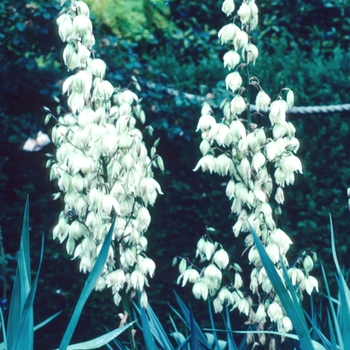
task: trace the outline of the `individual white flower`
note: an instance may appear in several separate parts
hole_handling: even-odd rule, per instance
[[[228,266],[229,262],[229,256],[227,252],[222,248],[218,250],[217,250],[214,255],[213,257],[213,261],[220,269],[224,269]]]
[[[135,270],[131,273],[130,278],[130,283],[132,287],[136,290],[142,291],[144,287],[145,281],[145,277],[140,271],[136,270]]]
[[[279,332],[284,333],[286,332],[287,333],[293,329],[293,326],[291,321],[288,316],[283,316],[277,323],[277,327]]]
[[[239,29],[236,33],[236,35],[233,40],[234,49],[237,51],[241,49],[243,49],[244,50],[247,45],[249,41],[249,37],[247,33],[246,32]]]
[[[156,266],[155,262],[151,259],[146,257],[141,257],[139,254],[138,261],[138,265],[142,273],[145,275],[149,274],[150,277],[153,278],[155,272]]]
[[[231,112],[237,115],[241,114],[246,108],[246,103],[244,99],[241,95],[237,95],[232,99],[231,104]]]
[[[245,46],[244,51],[245,55],[246,54],[247,63],[253,63],[254,66],[257,58],[259,54],[258,49],[254,44],[250,43],[249,43]]]
[[[193,170],[193,171],[197,171],[200,167],[203,172],[208,171],[211,173],[216,171],[216,163],[215,158],[213,155],[209,154],[207,154],[199,160],[196,166]]]
[[[231,144],[232,138],[229,127],[226,125],[222,123],[218,123],[213,126],[209,132],[208,137],[209,140],[215,140],[219,146],[228,146]]]
[[[88,65],[87,70],[95,77],[102,79],[104,78],[106,71],[106,66],[105,62],[102,59],[96,58],[90,61]]]
[[[255,315],[256,321],[259,322],[265,323],[267,314],[266,313],[264,304],[260,303]]]
[[[148,298],[145,290],[143,290],[141,294],[140,303],[141,307],[146,308],[148,304]]]
[[[191,283],[195,283],[200,280],[200,276],[197,270],[194,269],[190,267],[182,273],[178,278],[177,280],[177,284],[179,284],[182,279],[182,287],[184,287],[188,281]]]
[[[275,302],[271,303],[267,310],[267,313],[272,322],[277,322],[282,319],[283,315],[282,309],[278,303],[274,301]]]
[[[232,172],[233,164],[232,159],[228,157],[225,153],[223,153],[219,155],[216,160],[216,171],[219,175],[224,176]]]
[[[219,39],[220,37],[221,43],[222,44],[234,40],[234,39],[236,35],[237,31],[240,31],[239,27],[236,25],[232,23],[230,23],[221,28],[221,29],[218,34]]]
[[[280,204],[283,204],[284,202],[284,194],[283,189],[279,186],[278,186],[276,191],[275,198],[276,202]]]
[[[202,252],[208,261],[210,260],[214,253],[215,249],[214,245],[213,243],[209,241],[205,241],[202,248]]]
[[[242,278],[240,274],[236,272],[235,274],[234,285],[233,287],[236,289],[240,289],[242,287],[243,283],[243,282]]]
[[[292,154],[290,154],[290,155],[284,158],[282,165],[283,170],[287,173],[293,172],[297,172],[302,173],[302,166],[301,162],[299,158]]]
[[[200,145],[200,147],[199,147],[201,152],[203,156],[207,155],[211,150],[211,146],[209,142],[207,141],[209,140],[203,139]]]
[[[222,287],[219,292],[217,298],[220,300],[221,304],[227,303],[227,305],[230,305],[234,303],[234,302],[232,294],[226,287]]]
[[[245,298],[243,298],[238,302],[237,307],[240,313],[242,313],[246,315],[247,317],[249,314],[250,306],[248,300]]]
[[[207,284],[202,280],[204,279],[200,279],[200,280],[194,283],[192,288],[192,292],[196,299],[198,299],[202,298],[203,300],[207,300],[208,296],[208,288]]]
[[[219,298],[215,298],[213,301],[214,312],[217,313],[221,313],[223,310],[223,305],[220,300]]]
[[[205,268],[204,273],[204,277],[209,281],[212,283],[216,284],[221,282],[222,277],[222,273],[214,264],[210,264]]]
[[[231,50],[227,52],[223,55],[224,67],[228,67],[230,71],[232,69],[233,69],[239,64],[240,60],[241,59],[239,54],[235,51],[233,50]]]
[[[257,111],[261,110],[266,111],[267,111],[267,107],[268,107],[271,101],[270,97],[262,90],[260,90],[257,95],[256,98],[256,102],[255,100]]]
[[[237,12],[238,16],[239,16],[242,23],[243,24],[244,24],[249,20],[250,16],[250,9],[247,3],[243,1],[240,7]]]
[[[222,6],[222,11],[228,16],[232,14],[235,8],[235,5],[233,0],[225,0]]]
[[[266,252],[271,260],[274,264],[278,262],[279,260],[279,251],[278,246],[274,243],[269,243],[266,248]]]
[[[235,183],[233,179],[231,179],[228,183],[226,187],[226,192],[225,190],[226,196],[230,199],[231,199],[235,197]]]
[[[233,120],[230,125],[230,131],[232,136],[232,140],[233,142],[237,142],[242,139],[245,139],[246,137],[246,130],[243,124],[240,120],[236,119],[238,120]]]
[[[240,88],[242,84],[242,79],[239,73],[238,72],[234,72],[227,75],[225,80],[226,84],[226,89],[230,88],[232,91],[233,92],[234,92]]]
[[[68,40],[74,32],[73,23],[71,16],[67,14],[62,14],[64,15],[59,16],[56,22],[57,22],[58,26],[58,32],[61,39],[64,42],[68,41]]]
[[[81,15],[77,15],[73,20],[73,26],[75,31],[81,36],[85,34],[88,31],[92,32],[92,24],[89,18],[86,16],[82,14]]]
[[[286,112],[288,109],[288,105],[286,101],[282,100],[277,100],[272,102],[270,111],[269,116],[270,121],[272,125],[285,122],[286,116]]]
[[[264,165],[266,161],[266,159],[262,152],[260,151],[259,151],[255,153],[252,159],[251,164],[252,168],[258,173],[260,170]]]
[[[206,114],[201,116],[198,122],[196,131],[197,131],[201,130],[202,132],[210,130],[215,124],[216,126],[216,121],[214,117],[208,114]]]

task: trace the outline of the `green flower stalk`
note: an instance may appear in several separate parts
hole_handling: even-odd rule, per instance
[[[82,1],[72,1],[64,6],[57,20],[59,34],[65,45],[63,56],[64,62],[71,74],[63,83],[62,91],[67,97],[68,113],[58,118],[58,122],[52,131],[52,140],[57,148],[56,157],[51,162],[51,180],[56,179],[65,205],[59,216],[58,222],[53,231],[53,236],[66,245],[67,252],[80,262],[80,270],[85,273],[91,271],[114,217],[116,218],[113,241],[104,270],[97,282],[96,289],[111,288],[115,304],[118,306],[127,292],[132,296],[141,291],[141,305],[147,306],[147,295],[144,288],[148,285],[148,277],[153,277],[156,267],[154,261],[146,256],[147,240],[145,234],[151,221],[151,217],[147,207],[154,204],[158,194],[162,194],[160,186],[153,176],[152,167],[162,168],[163,164],[154,145],[150,157],[144,143],[142,133],[137,127],[138,122],[145,123],[145,114],[135,93],[127,89],[117,89],[105,78],[106,64],[94,55],[92,49],[95,42],[89,17],[89,7]],[[62,6],[67,1],[61,1]]]
[[[201,262],[207,261],[209,266],[196,270],[193,264],[181,258],[179,284],[185,285],[187,281],[193,283],[193,293],[197,299],[211,297],[215,312],[222,312],[224,304],[231,305],[232,309],[237,309],[248,316],[250,324],[254,324],[261,330],[268,318],[275,325],[279,332],[289,332],[292,328],[292,323],[286,315],[267,275],[249,229],[252,227],[259,237],[281,277],[283,276],[280,257],[285,265],[290,266],[286,256],[292,242],[289,236],[276,225],[276,217],[281,211],[280,207],[284,202],[284,187],[294,183],[296,173],[302,173],[302,164],[296,153],[299,147],[299,142],[295,136],[296,131],[293,125],[286,120],[286,113],[294,104],[294,93],[288,88],[282,89],[277,99],[271,103],[271,99],[261,87],[258,78],[249,76],[249,65],[254,64],[258,56],[258,49],[251,41],[250,31],[256,28],[258,21],[258,9],[254,0],[243,0],[234,16],[235,6],[233,0],[225,0],[222,6],[222,11],[233,18],[233,22],[224,26],[218,33],[221,43],[232,45],[223,58],[224,64],[229,70],[225,80],[227,89],[231,92],[232,100],[222,104],[223,117],[218,122],[209,103],[203,104],[197,128],[203,138],[199,148],[202,155],[194,169],[217,174],[227,178],[226,195],[231,200],[231,212],[238,217],[232,229],[235,237],[245,232],[245,252],[252,267],[249,288],[244,288],[239,265],[229,262],[228,254],[220,244],[211,239],[211,229],[198,241],[196,255],[200,257]],[[288,273],[296,290],[310,294],[318,287],[317,280],[309,274],[313,266],[312,260],[308,253],[304,253],[295,266],[289,268]],[[251,89],[256,88],[256,113],[250,110]],[[268,123],[264,118],[264,126],[259,126],[259,121],[263,120],[261,111],[269,109]],[[229,281],[223,281],[226,275],[230,276]],[[264,342],[263,335],[259,341]]]

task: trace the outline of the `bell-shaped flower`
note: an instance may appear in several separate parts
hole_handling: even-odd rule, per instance
[[[262,90],[260,90],[257,95],[256,98],[256,102],[255,100],[257,111],[261,110],[266,111],[267,111],[267,107],[268,107],[271,101],[270,97]]]
[[[282,319],[283,315],[282,309],[280,305],[277,302],[273,301],[275,302],[271,303],[267,310],[267,313],[272,322],[277,322]]]
[[[234,49],[237,51],[241,49],[245,49],[245,48],[249,41],[249,37],[247,33],[246,32],[239,29],[236,34],[235,38],[233,40]]]
[[[260,303],[255,315],[256,321],[260,323],[260,322],[265,323],[267,314],[266,315],[265,307],[263,303]]]
[[[216,126],[216,121],[214,117],[208,114],[206,114],[201,116],[198,122],[196,131],[202,130],[200,131],[204,132],[210,130],[215,124]]]
[[[270,111],[269,116],[270,121],[272,125],[282,123],[285,121],[286,117],[286,112],[288,109],[288,105],[286,101],[282,100],[277,100],[273,102],[272,102]]]
[[[221,44],[227,43],[228,42],[234,40],[235,37],[237,32],[240,31],[239,27],[236,25],[232,23],[230,23],[221,28],[221,29],[218,34],[219,39],[221,40]]]
[[[74,17],[73,22],[73,26],[75,31],[81,36],[85,34],[88,31],[92,32],[92,24],[90,19],[86,16],[82,14],[81,14]]]
[[[192,292],[195,298],[198,299],[202,298],[203,300],[207,300],[208,296],[208,287],[206,283],[205,283],[203,279],[200,279],[200,280],[194,283],[192,288]]]
[[[237,91],[241,86],[242,84],[242,79],[239,73],[237,72],[232,72],[227,75],[225,81],[226,85],[226,89],[230,88],[232,91],[233,92]]]
[[[142,291],[144,287],[144,285],[146,281],[145,277],[142,273],[142,272],[136,269],[131,273],[130,278],[130,283],[132,287],[136,290]]]
[[[254,66],[257,58],[259,54],[258,49],[254,44],[250,43],[249,43],[245,46],[244,51],[245,55],[246,54],[247,63],[253,63]]]
[[[247,3],[243,1],[240,7],[237,12],[238,16],[239,16],[242,23],[243,24],[244,24],[249,20],[250,16],[250,9]]]
[[[222,248],[215,252],[215,253],[213,257],[213,261],[220,269],[224,269],[228,266],[229,262],[229,257],[227,252]]]
[[[74,32],[73,24],[71,16],[67,14],[63,14],[56,21],[58,25],[58,32],[61,39],[64,42],[68,41],[68,40]]]
[[[208,171],[211,173],[216,171],[216,161],[214,156],[210,154],[207,154],[199,160],[196,166],[193,170],[193,171],[197,171],[200,167],[203,172]]]
[[[240,60],[241,59],[239,54],[235,51],[233,50],[231,50],[227,52],[223,55],[224,67],[228,67],[229,70],[233,69],[239,64]]]
[[[241,95],[237,95],[232,99],[231,104],[231,112],[237,115],[241,114],[246,108],[246,103],[244,99]]]
[[[94,77],[99,77],[97,78],[103,79],[105,75],[106,71],[106,66],[105,62],[101,59],[97,58],[93,59],[89,62],[87,69]]]
[[[233,0],[225,0],[223,3],[222,8],[221,8],[224,13],[228,16],[232,14],[235,8],[235,5]]]
[[[232,136],[232,140],[233,142],[237,142],[242,139],[245,139],[246,137],[246,130],[243,124],[239,119],[232,121],[230,125],[230,131]]]
[[[237,304],[237,309],[238,307],[239,312],[245,314],[247,317],[249,314],[250,306],[248,300],[246,298],[242,298]]]

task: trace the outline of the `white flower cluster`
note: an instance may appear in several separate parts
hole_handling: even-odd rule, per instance
[[[162,193],[159,183],[153,178],[152,167],[156,166],[163,171],[163,161],[156,153],[156,143],[152,148],[150,157],[143,141],[143,134],[136,126],[137,120],[145,123],[145,116],[136,94],[129,90],[116,90],[109,81],[104,79],[107,66],[102,59],[92,57],[91,47],[94,43],[88,6],[82,1],[72,1],[69,7],[64,8],[57,20],[59,35],[66,44],[63,54],[65,64],[73,73],[63,82],[63,93],[67,95],[67,103],[71,113],[58,117],[58,122],[52,131],[52,141],[57,147],[56,159],[51,161],[51,179],[57,179],[59,188],[63,195],[65,206],[53,231],[53,236],[62,243],[66,240],[67,253],[80,260],[80,270],[84,272],[91,271],[114,217],[116,218],[113,241],[104,270],[97,283],[96,289],[101,290],[108,286],[112,289],[115,304],[119,304],[121,300],[120,291],[124,289],[132,294],[138,291],[142,292],[141,303],[147,305],[147,297],[144,288],[148,283],[147,277],[153,277],[155,269],[155,262],[146,256],[147,240],[144,234],[152,219],[146,206],[154,204],[158,194]]]
[[[243,80],[238,70],[241,57],[245,57],[244,66],[254,63],[258,55],[258,49],[251,43],[247,31],[256,28],[258,10],[254,0],[244,0],[237,13],[242,25],[241,28],[233,23],[224,26],[218,33],[222,43],[231,43],[234,47],[224,55],[224,66],[233,71],[226,76],[226,86],[234,95],[231,102],[223,103],[223,118],[218,122],[209,103],[203,104],[197,128],[202,137],[200,148],[202,155],[194,170],[201,170],[229,177],[226,188],[226,195],[232,202],[231,211],[239,217],[233,227],[233,233],[237,238],[241,232],[249,233],[245,239],[246,250],[249,261],[253,267],[250,277],[250,291],[242,292],[243,281],[238,269],[230,283],[225,285],[222,280],[225,268],[229,274],[232,269],[228,264],[228,257],[224,264],[214,259],[215,255],[224,250],[220,249],[214,254],[216,246],[208,240],[201,238],[197,246],[197,254],[204,260],[209,261],[209,265],[198,273],[193,269],[193,265],[186,266],[180,261],[180,272],[183,286],[188,281],[194,283],[193,292],[196,298],[207,299],[208,295],[212,297],[215,311],[220,312],[223,308],[223,304],[231,305],[249,317],[249,322],[263,327],[267,317],[276,324],[279,332],[287,332],[292,329],[292,324],[286,315],[267,275],[254,242],[253,236],[249,232],[251,226],[260,238],[271,260],[282,278],[280,254],[285,265],[289,266],[286,256],[292,242],[288,235],[276,226],[275,217],[284,201],[283,187],[294,183],[296,173],[302,173],[302,165],[296,154],[300,144],[295,137],[295,127],[286,120],[286,111],[294,105],[294,93],[288,88],[282,90],[286,96],[285,100],[280,96],[272,104],[270,98],[261,88],[257,78],[251,78],[248,84],[258,88],[256,103],[258,115],[260,110],[266,111],[270,105],[269,127],[260,127],[242,118],[241,114],[245,111],[250,115],[249,104],[242,95],[250,87],[242,88]],[[301,292],[305,290],[309,294],[318,287],[317,280],[308,274],[313,266],[311,257],[305,253],[299,260],[296,266],[289,268],[288,273],[294,286]],[[228,16],[234,12],[233,0],[225,0],[222,9]],[[259,296],[258,309],[251,299],[254,295]],[[275,212],[269,202],[275,200]]]

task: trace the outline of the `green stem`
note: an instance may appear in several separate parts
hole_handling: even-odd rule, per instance
[[[250,80],[249,66],[247,56],[248,55],[246,52],[246,77],[247,81],[246,86],[247,84],[247,127],[248,131],[250,131],[251,119],[250,101],[251,97]]]

